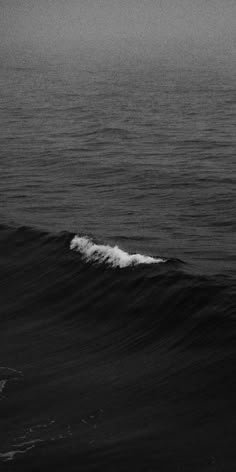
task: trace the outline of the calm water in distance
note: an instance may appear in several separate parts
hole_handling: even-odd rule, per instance
[[[165,67],[157,62],[133,66],[126,63],[82,63],[78,58],[66,64],[60,57],[52,60],[13,66],[5,63],[1,67],[0,100],[1,128],[0,168],[1,172],[1,206],[0,213],[1,223],[34,226],[52,231],[69,231],[92,236],[100,241],[118,245],[130,252],[138,251],[145,254],[179,258],[207,271],[232,273],[235,268],[235,212],[236,98],[235,74],[221,67],[182,67]]]

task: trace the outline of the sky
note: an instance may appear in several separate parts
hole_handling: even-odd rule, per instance
[[[184,49],[191,51],[205,48],[218,54],[235,54],[236,48],[236,30],[235,26],[236,14],[236,0],[0,0],[0,50],[13,51],[21,46],[43,53],[48,51],[55,52],[72,47],[81,48],[89,46],[95,50],[100,48],[105,53],[122,46],[123,50],[153,54],[166,48],[174,49],[180,46]]]

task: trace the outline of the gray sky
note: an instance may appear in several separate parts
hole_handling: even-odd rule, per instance
[[[142,44],[151,51],[159,50],[168,46],[173,47],[177,44],[182,44],[185,49],[204,46],[213,50],[224,51],[235,54],[236,47],[235,43],[236,37],[236,0],[73,0],[0,0],[0,32],[1,48],[13,49],[23,43],[27,47],[34,49],[56,51],[68,46],[82,47],[87,44],[96,48],[100,46],[108,51],[117,44],[126,42],[127,48],[135,48],[135,44]]]

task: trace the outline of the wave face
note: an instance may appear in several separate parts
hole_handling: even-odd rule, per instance
[[[163,262],[165,262],[164,259],[147,256],[140,254],[129,254],[121,249],[117,246],[112,247],[108,245],[100,245],[93,242],[93,241],[86,237],[75,236],[71,241],[70,248],[79,252],[83,256],[84,260],[88,262],[90,261],[100,263],[106,263],[112,267],[116,267],[123,268],[140,264],[153,264]]]
[[[136,254],[130,254],[116,246],[95,243],[92,238],[65,233],[54,234],[26,227],[12,228],[1,225],[0,230],[0,278],[1,312],[0,349],[1,353],[0,376],[0,397],[2,433],[0,451],[1,470],[41,471],[54,469],[59,471],[96,470],[128,471],[133,470],[185,471],[232,470],[235,463],[235,423],[234,419],[236,384],[235,304],[236,292],[235,278],[226,275],[206,276],[193,273],[187,261],[168,260]]]

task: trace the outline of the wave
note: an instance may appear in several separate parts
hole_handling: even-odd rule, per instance
[[[208,450],[217,456],[220,442],[222,450],[228,450],[228,458],[235,454],[233,412],[235,405],[236,326],[235,321],[236,290],[234,278],[225,275],[209,276],[193,273],[191,264],[138,254],[130,254],[116,246],[96,243],[92,237],[80,236],[67,232],[57,234],[26,227],[14,228],[1,225],[0,230],[0,343],[1,351],[0,374],[0,403],[2,408],[1,425],[6,434],[1,438],[0,453],[0,466],[11,465],[20,471],[44,470],[71,471],[82,467],[83,472],[95,470],[110,470],[117,472],[124,470],[176,470],[176,464],[180,457],[185,470],[207,470],[204,464],[209,464]],[[173,462],[170,467],[170,446]]]
[[[121,249],[117,246],[112,247],[109,245],[100,245],[95,243],[90,239],[86,237],[76,235],[72,240],[70,245],[70,249],[78,251],[82,256],[85,261],[89,262],[106,263],[112,267],[116,267],[123,268],[130,266],[134,266],[140,264],[158,264],[166,261],[161,258],[155,258],[150,256],[146,256],[141,254],[130,254]]]
[[[221,320],[226,312],[228,318],[232,315],[234,295],[234,279],[223,275],[209,276],[194,273],[191,266],[177,259],[168,259],[137,254],[130,254],[118,246],[96,243],[92,237],[75,235],[67,232],[53,234],[40,230],[27,227],[13,228],[2,226],[0,230],[0,272],[2,299],[2,305],[7,307],[7,313],[14,318],[20,313],[29,314],[30,317],[41,317],[42,310],[59,319],[80,321],[81,312],[86,311],[87,319],[105,320],[108,316],[114,320],[138,318],[143,320],[141,330],[150,334],[150,322],[159,329],[161,324],[167,326],[170,334],[185,319],[196,328],[202,322],[213,321],[215,316]],[[9,288],[12,284],[15,296],[9,297]],[[96,311],[93,304],[90,300],[96,300]],[[181,334],[187,339],[186,332]],[[188,333],[191,341],[192,334]]]

